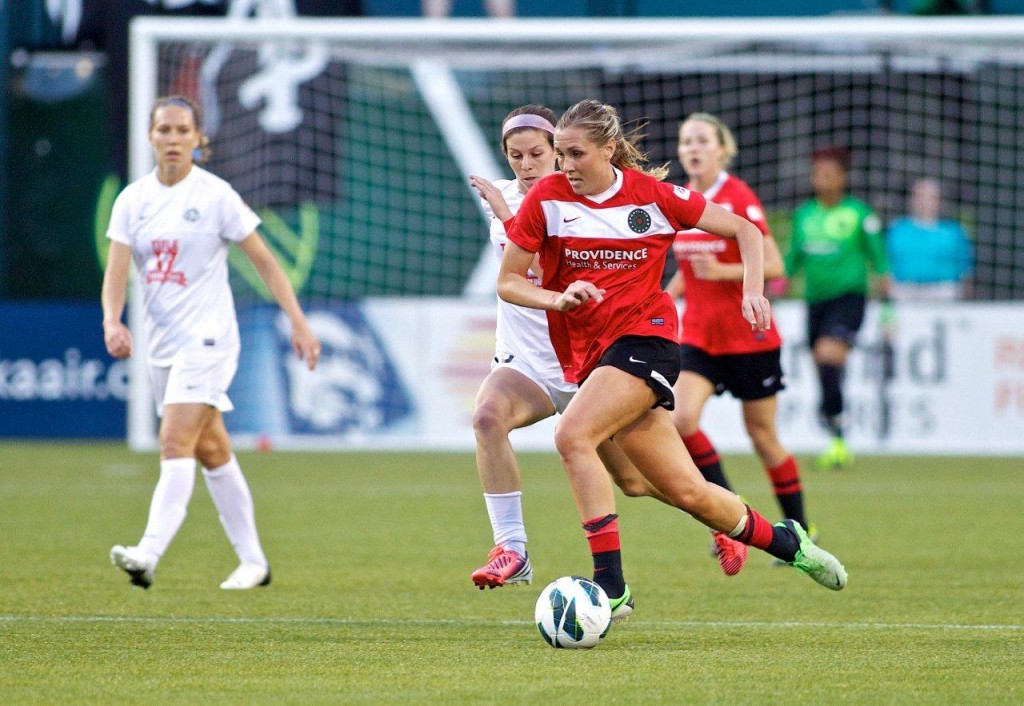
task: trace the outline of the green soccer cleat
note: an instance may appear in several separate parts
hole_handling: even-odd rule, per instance
[[[635,603],[627,584],[623,593],[619,598],[609,599],[611,609],[611,618],[613,622],[619,622],[629,617],[635,609]]]
[[[828,448],[816,458],[815,466],[820,470],[843,470],[851,467],[855,457],[843,439],[837,437],[831,441]]]
[[[816,545],[818,544],[819,540],[818,530],[814,523],[810,523],[810,526],[807,532],[811,542]],[[790,563],[778,558],[772,558],[771,563],[771,567],[785,567],[790,565]]]
[[[847,572],[837,558],[827,551],[815,545],[810,537],[800,524],[792,520],[784,520],[774,526],[779,527],[784,527],[795,534],[799,540],[800,546],[793,560],[790,564],[810,577],[821,585],[832,590],[839,591],[845,587],[848,577]]]

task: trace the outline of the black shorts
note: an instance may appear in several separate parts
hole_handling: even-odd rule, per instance
[[[674,396],[672,388],[678,378],[679,370],[679,347],[677,343],[663,338],[631,335],[617,339],[603,354],[595,367],[612,366],[641,379],[652,389],[658,398],[652,408],[663,407],[668,410],[674,409]]]
[[[744,401],[751,401],[768,398],[786,388],[781,363],[781,349],[753,353],[712,355],[695,346],[684,344],[680,346],[680,360],[681,370],[698,374],[712,383],[716,396],[728,391],[734,398]]]
[[[866,297],[861,294],[846,294],[833,299],[809,304],[807,314],[807,343],[811,348],[819,338],[829,337],[841,340],[851,347],[853,346],[865,315]]]

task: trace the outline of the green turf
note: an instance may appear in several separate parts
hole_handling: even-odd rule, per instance
[[[1019,459],[859,458],[854,471],[820,474],[805,463],[804,494],[823,545],[841,556],[850,572],[849,586],[840,594],[825,590],[790,568],[771,568],[767,556],[755,550],[741,575],[727,579],[708,555],[708,534],[696,522],[649,499],[619,501],[626,573],[637,600],[637,613],[592,651],[553,650],[543,643],[531,619],[541,586],[559,575],[589,572],[589,557],[561,469],[551,454],[522,457],[535,585],[477,592],[467,577],[491,549],[490,532],[470,454],[239,454],[256,498],[258,522],[275,572],[271,588],[234,593],[217,588],[236,563],[200,480],[184,527],[160,565],[152,590],[136,590],[106,559],[111,544],[135,542],[141,533],[156,472],[155,457],[110,445],[5,445],[0,445],[0,703],[395,703],[438,703],[1007,704],[1024,702],[1024,467]],[[750,456],[725,459],[737,489],[772,518],[777,514],[763,472]]]

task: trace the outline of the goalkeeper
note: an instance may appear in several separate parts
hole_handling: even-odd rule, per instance
[[[847,148],[831,146],[813,151],[811,179],[815,196],[799,207],[794,215],[792,238],[785,260],[786,272],[791,277],[803,271],[805,280],[804,297],[807,304],[807,338],[818,373],[821,391],[820,420],[832,438],[828,447],[817,459],[817,467],[839,469],[851,466],[854,457],[844,441],[843,416],[845,406],[842,387],[847,359],[863,321],[869,284],[869,265],[875,274],[879,293],[888,300],[891,286],[880,220],[867,203],[847,194],[851,155]]]

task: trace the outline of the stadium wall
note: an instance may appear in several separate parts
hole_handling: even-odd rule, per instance
[[[309,308],[310,321],[326,350],[317,371],[310,374],[291,352],[287,322],[272,305],[245,307],[239,316],[244,345],[239,373],[230,392],[237,409],[226,418],[240,445],[340,449],[473,449],[472,403],[493,354],[494,304],[450,298],[381,298]],[[870,308],[860,341],[851,358],[848,381],[850,442],[859,453],[1012,455],[1024,453],[1024,333],[1024,310],[1012,304],[967,303],[949,306],[904,304],[898,312],[893,379],[884,386],[878,372],[880,333],[876,309]],[[0,303],[5,327],[0,346],[0,438],[124,438],[128,365],[108,358],[103,348],[98,305],[59,303]],[[776,321],[784,336],[783,362],[789,388],[779,396],[779,434],[797,452],[816,452],[826,441],[816,424],[817,383],[803,335],[805,307],[792,301],[776,305]],[[727,396],[710,401],[704,425],[723,451],[750,451],[736,402]],[[552,450],[553,419],[513,434],[517,449]],[[882,405],[887,401],[893,420],[887,437],[879,427]]]
[[[4,325],[0,337],[0,438],[56,439],[61,438],[124,438],[126,431],[126,405],[129,369],[126,361],[114,361],[106,354],[100,322],[102,318],[99,303],[49,302],[0,302],[0,319]]]
[[[470,303],[453,298],[379,299],[310,310],[311,324],[324,344],[324,356],[316,372],[306,372],[290,351],[286,321],[271,308],[260,306],[243,313],[244,353],[232,394],[238,410],[229,416],[229,426],[243,443],[326,448],[446,449],[471,450],[474,443],[471,421],[473,398],[493,356],[494,306],[488,302]],[[996,455],[1024,453],[1024,440],[1019,433],[1024,417],[1024,333],[1024,311],[1014,305],[970,303],[951,306],[905,305],[899,310],[892,381],[884,384],[879,373],[880,330],[875,309],[870,307],[859,345],[851,357],[847,382],[850,440],[859,453],[888,453]],[[797,452],[816,452],[827,440],[817,426],[817,382],[804,337],[804,306],[784,301],[776,306],[776,320],[785,337],[783,360],[789,388],[779,396],[779,427],[783,441]],[[729,397],[711,400],[704,425],[722,451],[750,451],[736,402]],[[514,433],[514,443],[519,449],[552,450],[553,419]],[[883,404],[888,406],[892,421],[888,431],[879,427]]]

